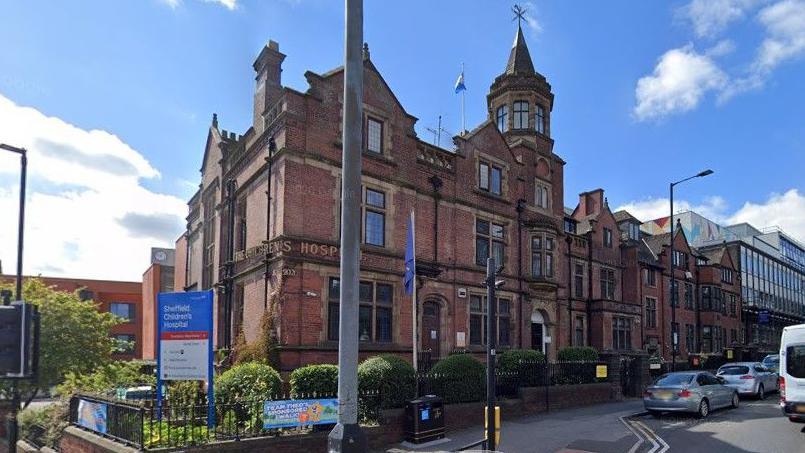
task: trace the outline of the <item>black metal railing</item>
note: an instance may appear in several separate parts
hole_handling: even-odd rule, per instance
[[[69,415],[71,424],[92,430],[104,436],[132,446],[141,446],[143,441],[143,424],[145,412],[143,405],[121,401],[109,400],[87,395],[82,395],[71,398]],[[102,416],[96,415],[100,410]]]
[[[70,402],[70,423],[128,445],[147,450],[180,448],[222,441],[259,437],[270,437],[331,429],[331,425],[313,425],[302,420],[299,427],[266,428],[263,420],[264,406],[267,401],[298,399],[328,399],[337,397],[331,394],[283,395],[251,400],[243,399],[216,400],[211,420],[205,395],[199,393],[193,402],[184,397],[174,400],[168,396],[159,407],[152,398],[134,402],[87,395],[75,395]],[[516,370],[498,370],[496,376],[496,395],[501,398],[517,398],[524,387],[545,387],[547,399],[550,387],[600,382],[607,382],[608,378],[596,378],[598,366],[607,366],[602,362],[566,362],[524,361],[519,363]],[[474,375],[426,373],[422,372],[415,375],[420,395],[438,395],[447,403],[482,402],[486,396],[485,372]],[[381,410],[401,406],[407,398],[386,398],[378,391],[361,391],[358,400],[358,416],[361,424],[379,424],[382,420]],[[102,420],[100,424],[92,422],[93,416]]]
[[[267,401],[298,399],[323,399],[336,398],[335,395],[312,394],[308,395],[282,395],[256,400],[239,399],[226,401],[222,400],[214,402],[213,420],[209,420],[209,408],[203,394],[193,403],[172,404],[168,398],[159,407],[154,399],[131,403],[124,400],[107,399],[85,395],[74,396],[70,402],[70,423],[74,425],[128,445],[147,450],[179,448],[206,444],[211,442],[243,439],[255,437],[270,437],[331,429],[332,425],[315,425],[302,423],[301,427],[265,428],[263,417],[264,406]],[[358,400],[358,411],[359,421],[364,424],[377,424],[380,419],[381,404],[380,393],[376,392],[360,392]],[[87,418],[93,418],[92,410],[102,410],[102,424],[86,422]]]

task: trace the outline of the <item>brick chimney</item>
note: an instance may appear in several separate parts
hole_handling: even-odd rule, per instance
[[[585,217],[587,216],[599,214],[602,210],[605,202],[603,189],[597,189],[579,194],[579,211],[581,215]]]
[[[253,125],[257,133],[262,133],[264,126],[263,114],[269,109],[279,100],[281,93],[281,74],[282,70],[281,65],[286,56],[279,51],[279,44],[271,39],[268,44],[262,50],[253,65],[256,75],[256,88],[254,96],[254,110]]]

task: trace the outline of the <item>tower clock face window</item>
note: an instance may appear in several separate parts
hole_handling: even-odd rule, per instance
[[[496,120],[498,129],[502,132],[506,132],[508,129],[508,105],[503,105],[498,108],[496,114]]]

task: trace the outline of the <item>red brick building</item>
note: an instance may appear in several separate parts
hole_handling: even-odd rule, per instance
[[[149,360],[156,360],[156,348],[158,343],[156,337],[157,295],[161,292],[174,292],[175,272],[174,263],[181,261],[176,257],[173,249],[157,248],[151,248],[151,266],[143,273],[142,290],[142,330],[141,334],[142,342],[142,358]]]
[[[67,278],[47,277],[38,276],[46,285],[54,287],[58,290],[69,292],[79,291],[79,295],[83,300],[92,301],[97,304],[100,311],[113,313],[126,321],[112,328],[110,332],[111,336],[120,340],[131,346],[127,351],[113,355],[117,360],[138,359],[143,357],[143,344],[142,339],[143,321],[142,298],[142,284],[138,282],[115,281]],[[9,275],[1,275],[0,280],[6,283],[14,282],[17,277]]]
[[[494,81],[487,96],[488,120],[454,139],[455,149],[442,149],[418,138],[414,129],[416,118],[406,111],[371,60],[367,47],[364,53],[364,133],[360,323],[361,355],[392,351],[409,357],[412,343],[412,305],[402,286],[406,220],[412,210],[416,217],[421,349],[439,358],[458,348],[483,351],[485,289],[481,284],[489,254],[502,261],[505,284],[498,294],[498,340],[502,347],[536,347],[554,356],[561,316],[556,307],[564,297],[562,260],[563,160],[554,153],[550,118],[554,97],[546,78],[535,71],[522,32],[518,30],[506,67]],[[189,201],[188,229],[180,240],[175,286],[189,290],[216,288],[216,335],[218,347],[230,346],[241,333],[250,342],[258,335],[264,312],[276,320],[272,334],[279,345],[281,368],[287,370],[308,362],[337,361],[338,309],[342,67],[323,74],[305,73],[309,87],[303,92],[282,86],[280,78],[283,55],[273,41],[263,49],[254,64],[257,82],[253,125],[241,136],[220,129],[214,115],[202,163],[200,191]],[[269,142],[277,146],[269,159]]]

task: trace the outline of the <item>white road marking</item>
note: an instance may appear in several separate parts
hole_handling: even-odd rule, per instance
[[[620,420],[634,436],[638,438],[637,442],[632,446],[628,453],[635,453],[640,446],[643,442],[643,438],[632,428],[629,422],[627,422],[624,416],[619,417]]]
[[[649,435],[653,437],[652,442],[660,448],[660,449],[655,452],[653,449],[650,453],[665,453],[670,447],[663,439],[647,426],[643,423],[639,421],[635,422],[644,429]],[[653,441],[656,440],[656,443]]]

